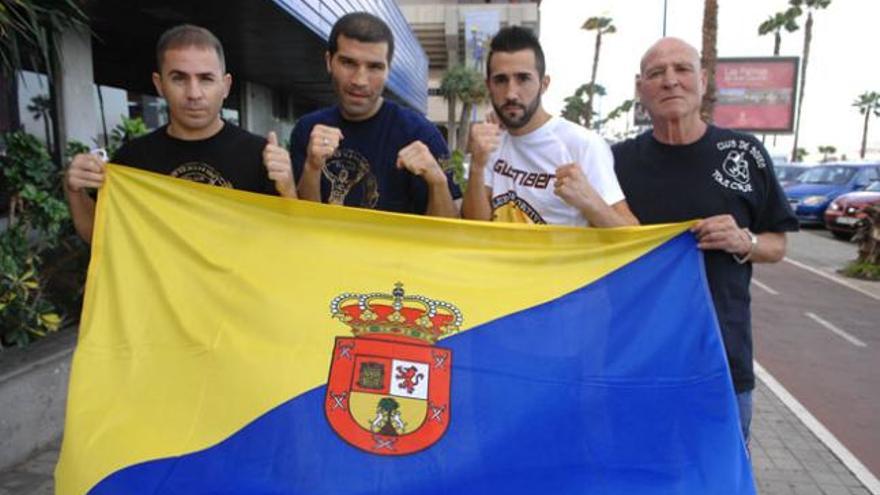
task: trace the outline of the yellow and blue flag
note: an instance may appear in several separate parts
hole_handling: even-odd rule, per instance
[[[750,465],[740,432],[735,398],[699,252],[686,224],[619,229],[525,226],[416,217],[287,200],[196,184],[111,165],[99,197],[80,335],[73,362],[64,439],[56,476],[58,494],[483,494],[487,493],[700,494],[755,494]]]

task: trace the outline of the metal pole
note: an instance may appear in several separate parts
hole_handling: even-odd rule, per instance
[[[668,0],[664,0],[663,7],[663,37],[666,37],[667,29],[667,8]]]

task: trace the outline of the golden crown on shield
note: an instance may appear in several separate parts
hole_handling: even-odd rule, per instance
[[[340,294],[331,301],[330,309],[333,317],[338,319],[350,326],[355,336],[379,335],[395,335],[419,339],[432,344],[445,336],[459,331],[463,318],[460,310],[452,304],[418,295],[405,295],[402,283],[397,282],[391,293],[369,293],[365,294],[349,293]]]

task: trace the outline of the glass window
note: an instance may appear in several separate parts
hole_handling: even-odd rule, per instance
[[[801,179],[801,182],[813,184],[829,184],[840,185],[847,184],[853,177],[856,172],[856,168],[852,167],[838,166],[820,166],[808,170]]]

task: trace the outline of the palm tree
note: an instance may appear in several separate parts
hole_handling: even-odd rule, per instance
[[[781,32],[783,28],[788,32],[793,32],[800,28],[796,20],[802,13],[801,7],[793,6],[782,12],[778,12],[759,25],[758,34],[762,36],[770,33],[774,33],[774,50],[773,55],[778,56],[780,51],[781,43]]]
[[[590,83],[585,83],[578,87],[572,95],[565,98],[564,101],[565,105],[561,115],[568,120],[582,126],[589,127],[586,121],[587,109],[587,95],[591,93],[600,96],[606,96],[606,89],[601,84],[590,85]],[[589,116],[593,116],[592,109]]]
[[[799,8],[805,7],[808,13],[807,20],[805,24],[805,30],[800,82],[800,89],[798,97],[797,113],[795,125],[794,140],[792,150],[792,158],[794,159],[798,148],[799,130],[800,123],[803,111],[802,103],[803,103],[807,67],[809,56],[809,50],[812,38],[813,15],[813,11],[827,8],[832,0],[789,0],[790,5]]]
[[[818,146],[818,152],[822,154],[823,156],[820,163],[825,163],[833,160],[834,158],[832,155],[837,151],[836,147],[832,145],[828,145],[824,146]]]
[[[809,153],[805,148],[797,148],[794,154],[793,161],[794,162],[800,162],[804,161],[804,160]]]
[[[474,106],[485,101],[488,96],[482,74],[476,70],[460,64],[449,69],[444,75],[441,82],[440,89],[447,101],[448,107],[447,121],[449,145],[450,149],[464,150],[468,129],[467,118],[471,113]],[[457,122],[455,113],[458,101],[462,103],[461,113]]]
[[[852,105],[858,108],[860,113],[865,115],[860,152],[860,158],[864,160],[866,149],[867,138],[869,119],[872,114],[876,117],[880,117],[880,93],[872,91],[861,94]]]
[[[716,98],[715,95],[715,69],[717,57],[717,35],[718,25],[717,21],[718,11],[718,4],[717,0],[704,0],[704,13],[702,31],[702,58],[701,63],[707,75],[707,85],[705,93],[703,96],[701,108],[701,116],[705,122],[711,123],[713,119],[714,106]]]
[[[37,95],[31,98],[31,103],[27,106],[27,110],[32,113],[33,118],[36,120],[42,120],[44,124],[45,140],[47,149],[52,149],[51,118],[51,101],[48,95],[43,94],[41,95]]]
[[[601,42],[603,34],[612,34],[616,32],[616,27],[612,24],[613,20],[608,17],[591,17],[583,24],[582,29],[589,31],[596,31],[595,49],[589,86],[587,90],[587,99],[583,114],[586,127],[590,127],[593,114],[593,102],[596,85],[596,81]]]

